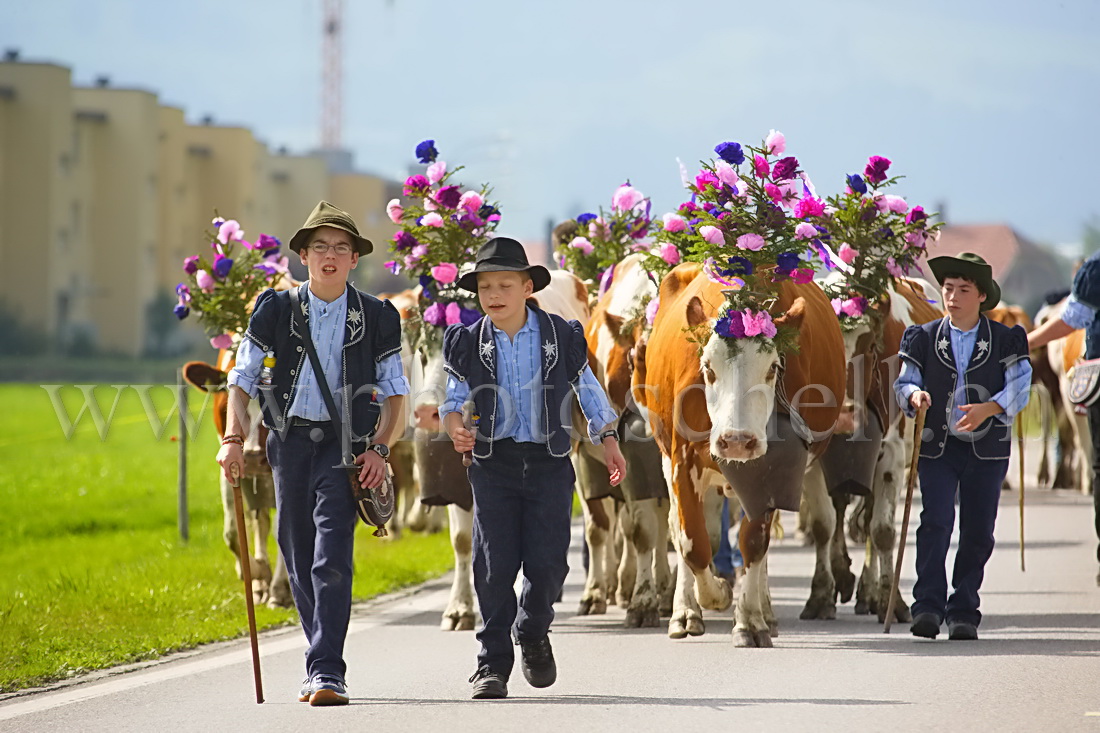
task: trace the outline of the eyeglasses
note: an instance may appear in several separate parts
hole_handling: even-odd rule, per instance
[[[320,255],[324,255],[331,249],[338,255],[350,255],[353,251],[353,247],[349,244],[344,243],[332,244],[317,242],[309,244],[309,250],[314,253]]]

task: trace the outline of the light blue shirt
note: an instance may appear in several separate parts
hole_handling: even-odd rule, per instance
[[[1077,300],[1075,296],[1071,294],[1068,298],[1067,302],[1060,318],[1068,325],[1075,329],[1084,329],[1090,326],[1095,316],[1095,310]]]
[[[330,390],[338,389],[341,382],[342,352],[347,311],[347,289],[340,297],[328,303],[315,296],[307,286],[310,334]],[[324,422],[330,418],[308,355],[304,360],[300,377],[291,398],[288,416]],[[264,352],[249,339],[242,339],[236,357],[236,363],[228,378],[228,384],[238,386],[254,398],[258,395],[258,383]],[[404,374],[400,354],[395,352],[376,365],[376,384],[380,402],[391,396],[408,394],[410,386]],[[339,407],[341,403],[334,391],[334,399]]]
[[[504,394],[498,394],[498,411],[497,427],[494,439],[511,438],[518,442],[546,443],[546,436],[542,435],[544,394],[542,390],[540,332],[537,315],[529,307],[527,321],[512,340],[500,329],[493,327],[498,378],[498,384]],[[588,365],[573,387],[588,423],[588,433],[592,442],[597,442],[599,433],[604,427],[617,421],[618,417]],[[440,409],[440,415],[444,417],[451,412],[460,412],[469,395],[469,384],[448,374],[446,398]]]
[[[1025,407],[1029,399],[1032,374],[1032,367],[1026,359],[1020,359],[1008,365],[1005,370],[1005,387],[991,398],[1005,411],[993,417],[1004,424],[1010,424],[1017,413]],[[957,376],[955,391],[952,395],[952,418],[949,430],[952,435],[958,434],[954,426],[965,415],[954,401],[957,394],[964,394],[965,376],[974,348],[981,319],[971,330],[964,331],[949,323],[949,329]],[[908,361],[903,360],[903,366],[894,386],[896,397],[905,415],[911,418],[917,413],[908,400],[912,394],[922,389],[924,384],[921,370]]]

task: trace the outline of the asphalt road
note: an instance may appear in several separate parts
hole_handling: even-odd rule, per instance
[[[298,628],[260,637],[266,704],[255,704],[247,641],[215,645],[128,670],[116,670],[47,690],[0,699],[0,731],[288,731],[318,729],[334,731],[659,731],[697,729],[852,731],[907,730],[1100,731],[1100,604],[1090,498],[1069,492],[1030,491],[1026,518],[1027,572],[1020,571],[1016,493],[1004,493],[997,530],[998,544],[988,568],[982,594],[984,618],[978,643],[913,639],[904,623],[885,636],[873,616],[854,616],[851,603],[839,608],[836,621],[801,622],[797,616],[807,595],[814,557],[791,536],[774,545],[769,565],[780,634],[773,649],[735,649],[731,644],[731,612],[706,614],[706,635],[672,642],[662,629],[621,629],[622,610],[613,606],[606,616],[579,617],[574,614],[582,583],[576,533],[569,577],[552,636],[559,667],[559,682],[544,691],[528,688],[517,667],[510,683],[511,698],[503,701],[470,701],[467,679],[474,670],[476,643],[471,632],[440,632],[437,625],[449,585],[448,577],[355,608],[348,644],[350,706],[317,709],[296,702],[304,645]],[[911,531],[902,586],[907,598],[914,577]],[[862,548],[853,549],[853,562],[862,563]],[[794,517],[787,514],[784,526],[793,531]]]

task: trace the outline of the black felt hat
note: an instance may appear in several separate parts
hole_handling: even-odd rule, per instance
[[[505,237],[496,237],[486,243],[477,251],[475,269],[465,274],[456,282],[460,288],[477,293],[477,274],[481,272],[513,271],[518,272],[527,272],[533,282],[533,293],[546,287],[550,281],[550,274],[547,268],[541,265],[531,265],[521,243],[513,239]]]
[[[960,276],[973,281],[987,297],[980,307],[980,311],[989,310],[997,306],[1001,298],[1001,291],[999,286],[993,278],[991,266],[980,256],[974,253],[963,252],[955,256],[939,256],[928,260],[928,265],[941,287],[945,278],[952,276]]]

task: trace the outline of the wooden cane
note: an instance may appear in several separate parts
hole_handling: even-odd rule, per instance
[[[1025,494],[1024,477],[1025,473],[1024,466],[1024,433],[1022,421],[1022,413],[1017,416],[1017,428],[1019,463],[1019,534],[1020,554],[1021,572],[1026,572],[1025,561],[1024,522],[1024,502]]]
[[[923,405],[917,411],[914,433],[914,441],[907,484],[902,526],[893,580],[889,597],[884,626],[884,633],[890,633],[897,597],[899,593],[899,585],[907,534],[911,511],[915,484],[917,476],[917,466],[919,459],[923,436],[923,432],[927,407]]]
[[[462,411],[463,425],[472,432],[474,427],[473,420],[473,403],[468,401],[463,406]],[[462,460],[463,466],[469,468],[472,464],[472,451],[465,451],[462,456]]]
[[[239,558],[242,572],[252,655],[256,697],[257,705],[264,702],[262,686],[255,614],[252,592],[250,565],[250,554],[248,546],[247,529],[245,525],[243,509],[243,499],[240,487],[239,465],[235,462],[230,465],[230,482],[233,488],[234,504],[238,537]]]

